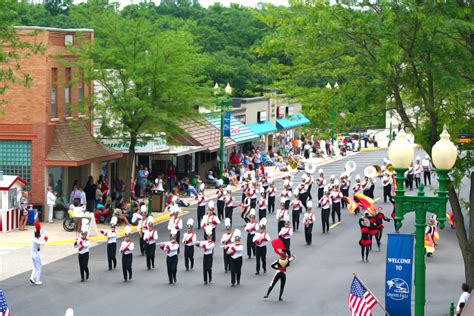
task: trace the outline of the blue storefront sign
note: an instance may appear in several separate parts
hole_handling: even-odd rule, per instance
[[[411,234],[388,234],[387,252],[386,261],[385,295],[386,311],[392,316],[411,316],[411,311],[412,283],[414,236]]]
[[[224,119],[224,123],[223,127],[224,131],[224,137],[230,137],[231,135],[231,113],[229,112],[225,112]]]

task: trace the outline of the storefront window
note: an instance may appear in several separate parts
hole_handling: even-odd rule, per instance
[[[0,170],[2,170],[5,175],[14,175],[19,177],[25,180],[29,183],[31,179],[30,175],[31,161],[31,141],[24,141],[0,140]]]
[[[54,192],[56,192],[58,197],[63,197],[64,195],[63,189],[64,177],[64,168],[62,167],[49,167],[47,168],[48,174],[48,186],[52,187]]]

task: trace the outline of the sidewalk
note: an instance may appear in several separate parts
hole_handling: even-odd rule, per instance
[[[34,226],[27,226],[28,231],[17,231],[0,234],[0,281],[31,270],[31,241],[33,237]],[[78,252],[73,246],[75,236],[75,232],[65,232],[62,226],[62,220],[57,220],[52,224],[46,223],[42,223],[42,230],[47,231],[49,239],[48,244],[42,248],[43,265],[56,261]],[[351,152],[346,157],[310,158],[310,161],[318,167],[332,162],[348,158],[358,153]],[[274,180],[280,179],[289,172],[276,171],[274,167],[269,167],[265,169]],[[167,221],[170,218],[168,213],[153,213],[155,223],[159,223]],[[102,236],[95,236],[90,238],[92,242],[92,247],[106,241],[106,237]],[[213,188],[205,189],[205,195],[210,199],[215,199],[217,190]],[[193,207],[197,202],[194,198],[186,197],[181,199],[187,202]],[[108,229],[109,225],[99,224],[97,226],[98,230],[103,229]],[[118,236],[124,236],[124,227],[118,229]],[[238,187],[233,187],[233,192],[240,191]],[[132,227],[132,232],[136,231],[136,227]],[[183,215],[188,213],[184,211]]]

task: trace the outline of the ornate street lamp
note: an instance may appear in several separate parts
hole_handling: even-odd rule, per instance
[[[393,164],[396,175],[396,181],[397,185],[396,194],[394,198],[396,203],[396,216],[395,218],[397,230],[401,227],[406,213],[415,212],[415,225],[416,229],[415,236],[415,316],[424,316],[425,294],[425,259],[424,236],[426,224],[426,217],[427,213],[432,213],[437,215],[440,228],[443,229],[446,218],[447,189],[448,173],[455,163],[457,156],[457,150],[454,144],[450,141],[448,132],[445,129],[440,136],[440,140],[432,147],[432,157],[436,172],[438,176],[439,188],[434,196],[425,196],[423,183],[420,183],[418,192],[416,196],[411,196],[405,195],[404,184],[405,179],[404,175],[413,160],[414,152],[413,144],[409,144],[406,138],[406,133],[402,130],[397,134],[396,138],[389,147],[389,157]]]
[[[221,119],[220,128],[220,145],[219,158],[220,158],[219,171],[221,180],[223,178],[224,160],[224,109],[230,107],[230,96],[232,93],[232,88],[228,82],[224,90],[225,94],[224,97],[220,97],[220,87],[216,81],[214,88],[214,94],[216,98],[216,104],[220,109],[220,121]]]

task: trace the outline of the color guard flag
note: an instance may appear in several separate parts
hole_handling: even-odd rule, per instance
[[[371,310],[377,303],[375,297],[364,287],[355,275],[352,282],[351,288],[348,299],[349,301],[349,309],[352,316],[372,316]]]
[[[11,316],[9,310],[4,293],[2,289],[0,289],[0,315],[3,316]]]

